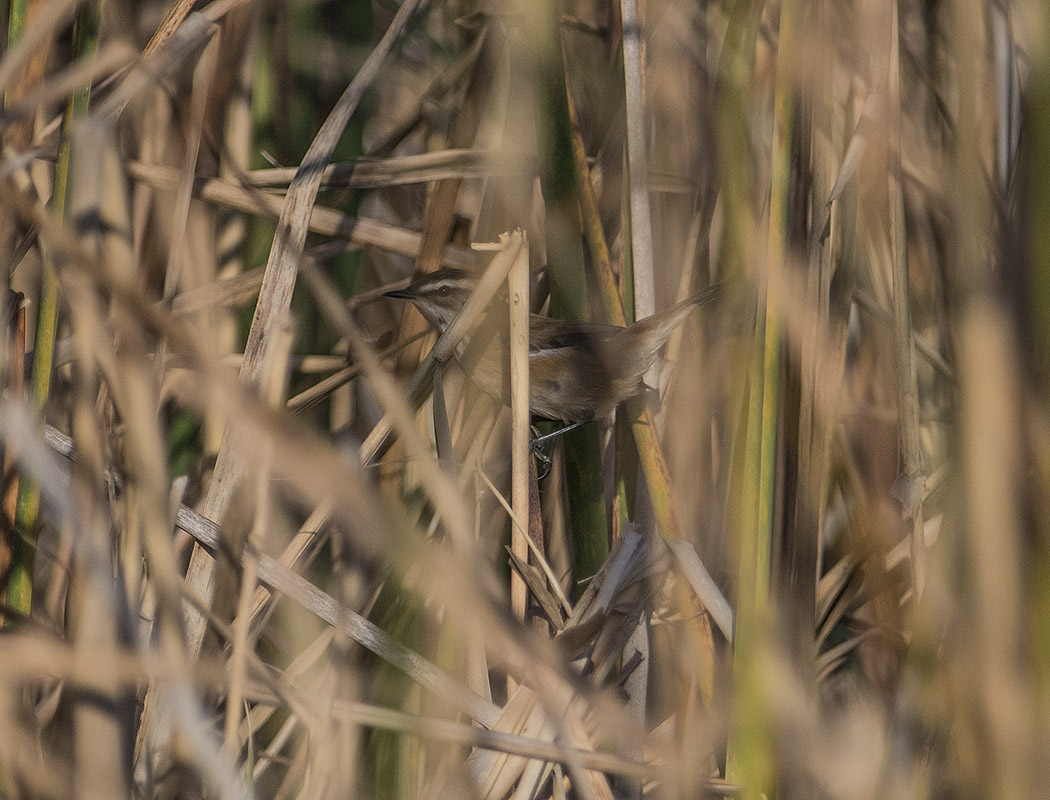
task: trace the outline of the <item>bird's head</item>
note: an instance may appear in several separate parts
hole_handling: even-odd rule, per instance
[[[462,269],[444,268],[414,279],[405,289],[388,292],[383,296],[407,300],[412,303],[429,322],[443,332],[461,310],[476,285],[476,277]]]

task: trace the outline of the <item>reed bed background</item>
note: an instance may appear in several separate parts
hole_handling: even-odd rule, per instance
[[[7,797],[713,798],[1043,797],[1050,782],[1050,333],[1050,12],[1042,2],[647,2],[176,1],[11,0],[1,66],[0,265],[9,289],[2,316],[3,632],[0,638],[0,795]],[[443,264],[486,275],[461,325],[506,302],[567,318],[629,322],[719,282],[724,291],[671,341],[646,395],[557,443],[547,476],[530,469],[526,406],[503,407],[473,390],[454,364],[412,311],[379,295]]]

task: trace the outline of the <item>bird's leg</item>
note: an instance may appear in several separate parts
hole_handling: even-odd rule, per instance
[[[566,433],[582,426],[584,422],[575,422],[543,435],[537,435],[530,442],[529,449],[542,467],[539,471],[538,480],[544,479],[550,472],[552,465],[551,457],[543,451],[543,446]],[[537,433],[534,425],[532,429],[533,433]]]
[[[535,437],[530,443],[530,451],[537,454],[540,452],[541,446],[554,439],[561,436],[570,431],[582,426],[584,422],[577,422],[557,429],[547,434]]]

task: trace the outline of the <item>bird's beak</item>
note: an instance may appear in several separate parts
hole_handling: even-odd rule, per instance
[[[398,299],[410,300],[414,299],[415,295],[409,287],[404,289],[394,290],[384,293],[383,296],[386,297]]]

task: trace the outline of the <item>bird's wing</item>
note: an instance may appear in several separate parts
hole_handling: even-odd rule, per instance
[[[548,318],[533,314],[530,323],[530,338],[529,347],[531,355],[563,348],[575,348],[594,349],[599,348],[623,329],[617,326],[598,323],[571,321]]]

